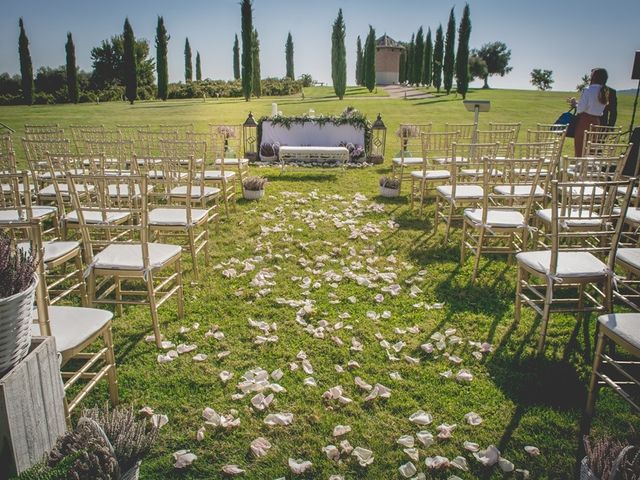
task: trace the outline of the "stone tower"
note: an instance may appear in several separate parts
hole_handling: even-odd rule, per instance
[[[376,41],[376,85],[383,85],[397,84],[399,81],[400,57],[404,47],[390,37],[385,34]]]

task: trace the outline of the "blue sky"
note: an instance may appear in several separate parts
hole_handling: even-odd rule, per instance
[[[124,19],[128,15],[137,37],[147,37],[153,47],[157,15],[163,15],[171,38],[169,48],[170,81],[183,80],[183,53],[185,37],[189,37],[192,48],[201,52],[203,77],[232,78],[232,47],[234,34],[240,32],[240,0],[156,0],[152,1],[120,0],[22,0],[18,2],[3,1],[0,23],[0,72],[16,73],[19,69],[17,52],[18,18],[23,16],[28,33],[34,67],[64,64],[64,45],[67,30],[73,32],[79,66],[87,71],[91,69],[90,49],[109,36],[121,32]],[[634,52],[640,48],[637,25],[640,18],[640,0],[615,0],[607,2],[591,0],[470,0],[472,24],[471,47],[498,40],[505,42],[512,50],[512,73],[503,78],[497,77],[489,82],[494,88],[530,88],[529,73],[535,67],[554,71],[554,90],[573,90],[580,77],[596,65],[609,69],[611,86],[618,88],[633,88],[638,84],[630,79]],[[439,23],[446,24],[450,9],[454,7],[458,23],[465,1],[454,2],[441,0],[254,0],[254,22],[261,39],[261,64],[263,76],[283,76],[285,69],[284,44],[289,30],[294,38],[296,75],[309,72],[316,80],[330,82],[330,40],[331,26],[339,7],[343,8],[347,30],[348,80],[353,84],[357,35],[365,36],[370,23],[375,28],[378,36],[385,32],[397,40],[408,40],[420,25],[436,29]]]

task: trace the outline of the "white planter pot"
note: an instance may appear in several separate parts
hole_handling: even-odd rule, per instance
[[[266,156],[261,154],[260,156],[260,160],[267,163],[274,163],[278,160],[278,156]]]
[[[0,299],[0,373],[4,372],[9,370],[23,359],[27,354],[29,350],[31,339],[31,327],[33,316],[33,310],[35,291],[37,283],[37,277],[34,278],[30,286],[25,290],[10,297]]]
[[[587,461],[587,457],[584,457],[581,462],[580,471],[580,480],[599,480],[599,479],[592,471],[589,467]]]
[[[398,197],[400,193],[400,188],[394,189],[381,186],[380,187],[380,196],[389,198],[393,198]]]
[[[245,199],[252,200],[257,200],[263,197],[265,192],[265,190],[264,189],[260,190],[250,190],[244,189],[243,194]]]

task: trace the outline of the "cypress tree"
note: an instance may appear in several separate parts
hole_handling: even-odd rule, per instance
[[[424,38],[423,29],[421,25],[416,36],[415,44],[414,59],[414,84],[420,84],[422,80],[422,75],[424,55]]]
[[[66,56],[66,68],[67,84],[68,98],[71,103],[78,103],[78,82],[76,61],[75,52],[75,47],[73,41],[71,32],[67,32],[67,41],[65,46]]]
[[[234,79],[239,81],[240,77],[240,54],[239,43],[237,34],[236,33],[233,48],[233,65]]]
[[[197,51],[196,56],[196,81],[201,81],[202,79],[201,64],[201,60],[200,56],[199,51]]]
[[[407,72],[406,76],[409,84],[413,84],[414,70],[414,62],[415,40],[415,34],[412,34],[411,41],[410,41],[407,53]]]
[[[252,5],[251,0],[242,0],[241,7],[241,22],[242,28],[241,32],[242,42],[242,89],[245,100],[249,102],[253,89],[253,50],[252,46],[253,34],[252,11]]]
[[[459,33],[458,46],[456,60],[456,74],[457,92],[461,94],[464,99],[468,90],[469,82],[469,69],[468,65],[469,57],[469,42],[471,30],[470,11],[469,4],[466,4],[464,8],[462,17],[458,33]]]
[[[257,30],[254,29],[252,41],[253,53],[252,52],[253,62],[253,93],[257,98],[261,98],[261,85],[260,52],[260,45]]]
[[[286,65],[286,77],[292,80],[295,80],[294,67],[294,47],[291,34],[289,31],[285,47]]]
[[[137,65],[135,51],[135,36],[127,17],[124,24],[123,39],[123,67],[125,90],[125,96],[132,105],[137,97]]]
[[[454,9],[451,9],[447,28],[445,44],[443,75],[443,85],[447,94],[449,94],[452,88],[455,62],[455,55],[454,51],[455,45],[455,34],[456,26],[455,22]]]
[[[401,51],[399,63],[399,77],[398,81],[401,83],[404,83],[406,79],[406,48]]]
[[[371,93],[375,87],[376,81],[375,58],[376,53],[375,36],[375,31],[370,24],[368,34],[365,45],[364,70],[364,84]]]
[[[436,32],[436,36],[434,46],[433,58],[432,81],[435,88],[440,92],[440,88],[442,84],[442,71],[443,63],[444,47],[442,26],[440,24]]]
[[[334,90],[339,99],[343,100],[346,89],[346,64],[345,27],[342,10],[340,7],[338,15],[333,25],[332,34],[332,48],[331,52],[332,66],[332,78]]]
[[[356,67],[355,76],[356,80],[356,84],[360,86],[364,86],[363,75],[363,67],[364,57],[360,35],[357,38]]]
[[[167,56],[169,36],[165,27],[163,17],[158,15],[155,41],[156,49],[156,64],[158,88],[157,89],[157,98],[164,100],[167,100],[168,96],[168,63]]]
[[[33,104],[34,83],[32,62],[29,49],[29,41],[26,35],[22,18],[19,18],[19,25],[20,30],[19,41],[19,57],[20,61],[21,83],[24,104],[31,105]]]
[[[189,41],[187,36],[185,43],[184,55],[185,61],[185,83],[189,83],[193,81],[192,53]]]
[[[433,48],[432,37],[430,27],[427,33],[425,44],[425,51],[423,64],[422,79],[422,83],[427,86],[431,86],[432,80],[433,56]]]

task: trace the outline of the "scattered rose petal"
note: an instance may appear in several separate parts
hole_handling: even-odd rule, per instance
[[[161,428],[168,423],[168,415],[155,414],[151,416],[151,423],[154,427],[159,429]]]
[[[257,457],[262,457],[266,455],[271,447],[271,443],[266,439],[262,437],[259,437],[251,442],[250,447],[253,454]]]
[[[232,465],[224,465],[222,469],[225,474],[233,476],[238,475],[245,473],[245,470],[234,464],[230,464]]]
[[[350,432],[351,432],[351,427],[347,425],[336,425],[334,428],[333,432],[333,436],[336,437],[344,435]]]
[[[433,420],[432,415],[422,410],[419,410],[413,414],[408,419],[413,423],[417,425],[427,425],[431,424]]]
[[[399,467],[399,470],[401,474],[404,478],[409,478],[413,476],[417,471],[417,470],[415,466],[412,462],[409,462]]]
[[[289,458],[288,463],[292,473],[297,474],[301,474],[312,468],[312,462],[300,459],[295,459]]]
[[[477,413],[473,412],[468,412],[470,413],[465,414],[464,419],[466,420],[469,425],[476,426],[481,424],[483,420]]]
[[[541,454],[540,449],[534,446],[525,446],[524,449],[529,455],[534,456],[538,456]]]
[[[181,469],[190,466],[197,458],[197,456],[188,450],[179,450],[174,453],[173,457],[175,461],[174,468]]]
[[[356,457],[360,465],[360,466],[364,467],[369,465],[373,463],[374,459],[372,451],[361,447],[357,447],[353,450],[352,455]]]

